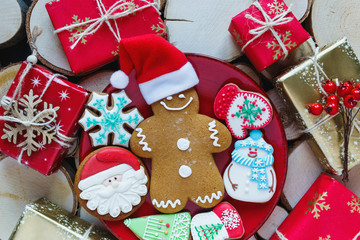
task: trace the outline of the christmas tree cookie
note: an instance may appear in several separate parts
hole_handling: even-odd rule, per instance
[[[234,84],[227,84],[220,90],[215,99],[214,106],[214,114],[220,119],[225,119],[228,127],[234,137],[241,139],[245,138],[247,134],[246,129],[259,129],[264,127],[272,121],[273,111],[270,102],[263,96],[257,93],[240,90],[238,86]]]
[[[182,213],[170,214],[157,215],[153,215],[145,217],[137,218],[129,218],[124,221],[124,224],[132,230],[137,237],[144,240],[188,240],[190,235],[190,228],[191,216],[187,211]]]
[[[223,202],[213,209],[213,211],[205,213],[201,213],[194,216],[191,222],[191,232],[193,240],[215,240],[236,239],[242,237],[244,233],[244,229],[242,221],[239,214],[235,208],[230,204],[226,202]]]

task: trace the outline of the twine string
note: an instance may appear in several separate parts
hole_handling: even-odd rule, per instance
[[[270,31],[275,38],[282,50],[283,50],[285,59],[287,57],[289,52],[288,51],[285,45],[277,31],[273,28],[276,26],[282,25],[290,22],[294,19],[291,17],[285,17],[290,13],[291,9],[291,6],[285,11],[280,14],[277,15],[273,18],[270,17],[263,8],[257,0],[253,4],[262,14],[264,18],[264,21],[261,20],[254,17],[250,14],[246,14],[245,17],[261,25],[259,27],[249,30],[249,34],[254,35],[252,39],[251,39],[242,47],[242,51],[250,44],[265,33],[265,32]]]
[[[99,9],[100,17],[92,19],[79,23],[68,25],[58,29],[53,32],[55,33],[59,33],[67,30],[68,32],[74,28],[88,25],[84,31],[73,35],[77,39],[74,43],[70,48],[74,49],[83,38],[87,36],[95,33],[105,22],[112,33],[119,43],[121,39],[120,31],[117,24],[116,20],[120,18],[124,17],[142,10],[149,7],[152,7],[160,14],[159,10],[160,6],[159,0],[155,0],[152,2],[145,0],[139,0],[147,4],[137,8],[133,2],[127,2],[123,0],[120,0],[114,3],[107,11],[102,1],[103,0],[96,0],[98,11]],[[114,28],[109,20],[113,20]],[[118,11],[123,9],[127,10],[120,12]]]

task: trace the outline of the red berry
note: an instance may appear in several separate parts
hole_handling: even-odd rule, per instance
[[[341,83],[340,86],[338,86],[337,92],[338,96],[343,97],[344,97],[350,94],[352,89],[353,89],[353,87],[351,83],[349,82],[343,82],[345,83]]]
[[[339,102],[339,98],[335,95],[329,95],[326,100],[327,103],[338,103]]]
[[[328,103],[325,107],[325,111],[330,115],[334,115],[338,113],[339,109],[339,105],[336,103]]]
[[[353,88],[355,89],[352,89],[351,94],[356,100],[360,100],[360,89],[356,88]]]
[[[311,114],[316,115],[320,115],[322,113],[323,109],[322,105],[318,103],[314,103],[310,105],[308,109]]]
[[[349,95],[345,97],[343,102],[344,102],[345,107],[349,108],[353,108],[357,105],[357,101],[354,97],[353,95]]]
[[[337,89],[336,83],[330,80],[329,80],[325,83],[324,88],[325,92],[329,94],[332,94],[336,92],[336,87]]]

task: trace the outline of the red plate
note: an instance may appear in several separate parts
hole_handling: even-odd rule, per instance
[[[259,229],[269,216],[275,207],[282,191],[285,179],[287,167],[287,144],[284,131],[280,117],[274,107],[274,117],[270,124],[262,129],[265,141],[269,143],[273,146],[275,159],[274,166],[277,178],[277,188],[275,193],[271,200],[265,203],[248,203],[235,200],[225,194],[224,201],[230,202],[239,212],[244,224],[245,232],[243,239],[247,239],[255,233]],[[229,83],[234,83],[244,90],[261,93],[266,96],[266,94],[256,83],[240,70],[228,63],[215,59],[195,54],[187,54],[187,57],[194,67],[199,77],[200,82],[196,87],[200,101],[200,113],[211,117],[216,118],[213,112],[213,103],[216,95],[222,86]],[[144,118],[150,117],[152,114],[151,107],[147,105],[142,96],[135,78],[134,70],[130,76],[130,82],[127,88],[125,89],[127,94],[133,101],[129,107],[137,107]],[[108,221],[104,223],[110,231],[120,239],[129,240],[137,240],[138,238],[120,221],[114,222]],[[233,139],[233,143],[230,148],[222,153],[214,154],[215,161],[222,175],[231,161],[231,154],[236,139]],[[147,195],[146,202],[130,217],[137,217],[160,213],[152,206],[149,194]],[[90,145],[89,135],[85,133],[82,137],[80,148],[80,159],[82,159],[93,150]],[[189,201],[183,211],[190,211],[192,215],[210,210],[201,208]],[[142,160],[151,174],[151,161],[147,160]],[[104,91],[110,93],[116,89],[109,86]]]

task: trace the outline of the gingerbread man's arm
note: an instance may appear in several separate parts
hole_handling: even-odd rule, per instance
[[[148,130],[151,126],[151,117],[150,117],[139,124],[132,134],[130,141],[130,147],[133,153],[138,156],[140,157],[147,158],[152,158],[153,149],[152,147],[152,143],[149,141]]]
[[[203,115],[202,117],[205,118],[208,136],[208,144],[212,153],[215,153],[224,151],[230,146],[232,139],[230,131],[229,131],[225,125],[218,121],[212,118]]]

